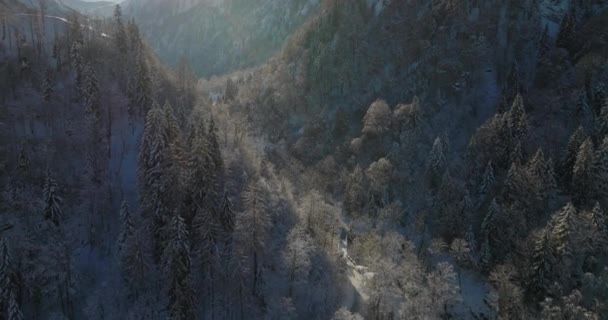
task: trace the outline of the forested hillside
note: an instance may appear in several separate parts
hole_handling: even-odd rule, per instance
[[[321,12],[291,37],[283,52],[262,68],[231,76],[226,89],[229,109],[251,121],[258,133],[272,143],[266,149],[267,157],[305,192],[324,194],[329,202],[338,203],[351,227],[350,251],[353,259],[377,273],[369,283],[370,296],[364,316],[369,319],[463,317],[480,312],[472,300],[477,288],[485,292],[484,302],[494,311],[484,316],[505,319],[593,319],[606,317],[606,265],[606,185],[607,181],[606,98],[606,3],[602,1],[400,1],[371,3],[364,1],[325,1]],[[457,274],[453,298],[442,301],[443,308],[432,307],[436,299],[424,300],[409,278],[412,269],[395,260],[395,253],[384,247],[397,234],[411,241],[422,270],[441,272],[447,265]],[[482,278],[462,283],[471,273]]]
[[[303,216],[311,209],[296,201],[290,183],[275,172],[245,131],[233,132],[223,117],[215,121],[206,99],[199,99],[193,74],[186,65],[173,72],[165,68],[145,44],[134,22],[125,22],[118,6],[112,19],[105,21],[93,20],[70,11],[57,17],[46,15],[43,9],[17,3],[5,3],[2,19],[5,34],[0,47],[2,65],[0,138],[2,150],[1,185],[0,306],[2,319],[202,319],[295,318],[329,318],[340,305],[340,293],[346,289],[331,249],[339,239],[327,231],[314,240],[304,231]],[[327,213],[335,209],[327,204]]]
[[[446,319],[608,319],[608,68],[608,3],[603,0],[517,0],[373,1],[367,0],[279,1],[210,0],[190,1],[128,0],[124,14],[118,5],[109,19],[90,18],[58,1],[0,1],[0,319],[322,319],[343,320]],[[219,75],[197,80],[196,75]]]

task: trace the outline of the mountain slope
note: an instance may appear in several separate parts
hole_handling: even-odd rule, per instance
[[[262,63],[272,56],[282,47],[284,40],[318,8],[318,0],[300,0],[280,1],[258,0],[249,1],[237,0],[192,0],[184,1],[128,0],[123,4],[125,13],[134,17],[154,49],[168,64],[175,65],[182,56],[189,60],[196,73],[201,76],[216,75]]]
[[[608,168],[602,164],[608,151],[606,92],[606,1],[347,1],[324,1],[321,11],[294,34],[280,55],[255,71],[233,74],[225,90],[239,94],[226,97],[232,113],[243,115],[259,134],[270,141],[266,155],[280,170],[293,171],[292,182],[304,189],[319,190],[341,204],[353,225],[352,259],[375,270],[393,267],[390,261],[371,266],[375,252],[368,247],[383,241],[384,232],[396,231],[413,241],[427,269],[439,268],[449,251],[454,266],[482,275],[495,292],[487,294],[499,318],[539,318],[539,310],[566,312],[570,300],[592,316],[605,315],[606,307],[591,304],[598,291],[584,291],[583,279],[605,284],[606,251],[590,243],[603,242],[605,222],[593,223],[591,216],[603,216]],[[389,276],[375,280],[377,299],[368,304],[367,315],[390,314],[398,304],[402,315],[420,311],[406,302],[410,300],[408,285]],[[484,305],[481,295],[467,306],[452,301],[444,316],[464,317],[467,307]],[[388,302],[387,287],[396,290],[398,303]],[[216,92],[221,83],[210,81],[208,91]],[[590,174],[599,177],[602,182],[590,182]],[[480,288],[466,288],[472,292],[485,292]],[[236,82],[238,90],[228,89]]]

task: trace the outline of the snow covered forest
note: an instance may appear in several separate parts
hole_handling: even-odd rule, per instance
[[[608,0],[127,0],[118,5],[106,1],[54,0],[0,0],[0,320],[43,319],[212,319],[268,319],[389,320],[480,319],[605,320],[608,314]]]

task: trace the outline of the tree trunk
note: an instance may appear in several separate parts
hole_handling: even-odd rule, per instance
[[[256,293],[258,277],[258,262],[257,251],[254,250],[253,255],[253,279],[252,292],[254,296]]]
[[[66,260],[67,258],[66,265],[67,272],[66,277],[66,284],[65,288],[66,292],[66,298],[67,316],[69,320],[74,319],[74,311],[73,304],[71,298],[70,292],[71,276],[71,258],[69,250],[67,246],[66,247]]]
[[[462,295],[462,271],[460,266],[457,266],[458,277],[459,285],[460,294]]]
[[[244,305],[243,298],[244,300],[243,293],[243,287],[242,283],[239,283],[239,296],[240,314],[240,319],[243,320],[244,318]]]
[[[210,276],[209,280],[210,284],[210,300],[211,316],[211,320],[215,320],[215,295],[213,267],[211,265],[210,268],[210,272],[209,270]]]

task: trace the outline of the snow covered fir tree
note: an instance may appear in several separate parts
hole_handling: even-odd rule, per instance
[[[608,0],[131,0],[119,1],[45,0],[0,0],[0,320],[49,319],[372,320],[490,319],[608,320]]]

